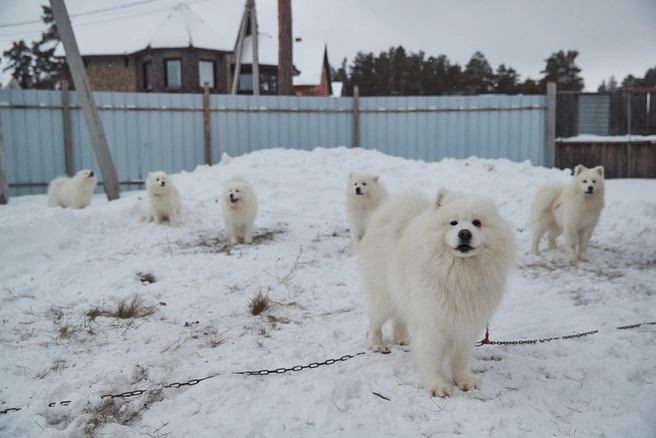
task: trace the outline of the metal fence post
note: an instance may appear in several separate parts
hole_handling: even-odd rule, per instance
[[[64,138],[65,164],[66,174],[71,177],[75,174],[74,166],[74,161],[72,139],[72,129],[71,120],[70,103],[69,86],[68,81],[64,80],[62,82],[61,94],[62,106],[63,134]]]
[[[204,84],[203,101],[204,130],[205,161],[207,165],[212,165],[211,143],[210,106],[209,83],[205,82]]]
[[[632,147],[631,143],[632,119],[632,94],[633,94],[630,90],[627,94],[627,156],[627,173],[626,177],[631,179],[632,175]]]
[[[10,195],[9,192],[8,179],[6,169],[6,156],[4,146],[4,141],[2,127],[2,120],[0,114],[0,205],[8,204]]]
[[[557,91],[557,87],[555,82],[547,82],[547,100],[546,121],[545,156],[545,167],[555,167],[556,163],[556,154],[557,154],[555,142],[556,132],[556,113]]]
[[[353,90],[353,147],[360,147],[359,122],[359,87],[356,85]]]

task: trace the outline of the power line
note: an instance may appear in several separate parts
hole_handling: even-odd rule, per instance
[[[106,8],[94,10],[76,14],[71,14],[70,17],[73,18],[91,15],[118,10],[130,8],[136,6],[138,6],[155,2],[162,0],[143,0],[141,1],[135,2],[128,4]],[[44,22],[41,20],[32,20],[28,21],[9,23],[0,24],[0,28],[3,28],[21,26],[31,24],[40,24]]]

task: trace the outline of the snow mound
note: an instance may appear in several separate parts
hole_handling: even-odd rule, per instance
[[[89,208],[79,211],[47,208],[45,195],[16,197],[0,209],[0,400],[0,410],[19,406],[23,410],[0,416],[0,436],[78,436],[93,432],[100,436],[357,436],[615,436],[654,437],[656,404],[656,326],[619,331],[616,326],[656,320],[656,180],[608,180],[606,206],[588,251],[591,262],[571,266],[562,250],[546,251],[542,257],[528,255],[530,233],[518,231],[519,257],[504,304],[490,324],[491,340],[533,339],[599,330],[594,336],[526,345],[477,347],[470,366],[484,380],[481,390],[466,394],[458,390],[448,399],[431,399],[421,384],[410,347],[393,347],[390,355],[368,353],[332,365],[281,375],[244,377],[232,372],[304,365],[363,351],[367,325],[355,259],[350,253],[343,194],[349,170],[376,172],[393,196],[414,188],[433,195],[440,186],[490,196],[519,230],[527,227],[529,203],[536,187],[546,181],[570,181],[570,172],[502,160],[466,159],[429,163],[405,160],[365,149],[316,149],[312,152],[278,149],[259,151],[171,176],[184,198],[181,225],[175,228],[140,221],[148,203],[144,191],[128,192],[111,204],[98,194]],[[247,176],[258,192],[260,211],[256,224],[256,245],[224,246],[219,197],[224,180],[234,175]],[[259,291],[270,299],[269,308],[255,317],[248,303]],[[210,377],[196,385],[165,389],[162,385]],[[111,400],[100,396],[146,389],[146,393]],[[121,302],[132,317],[118,318]],[[70,399],[68,406],[47,404]]]

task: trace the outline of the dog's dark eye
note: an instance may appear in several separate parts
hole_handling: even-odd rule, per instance
[[[592,180],[592,183],[596,183],[596,180]]]
[[[587,180],[584,180],[583,182],[584,184],[587,183]]]
[[[357,186],[357,183],[354,183],[354,186]]]
[[[368,185],[367,184],[363,182],[362,185],[364,186]]]
[[[479,228],[481,227],[481,223],[480,220],[475,220],[471,223],[476,227]]]
[[[455,226],[459,223],[457,221],[453,221],[451,222],[450,223],[451,226]]]
[[[157,177],[156,181],[160,181],[159,177],[158,179]]]
[[[234,190],[238,193],[239,193],[239,190]]]

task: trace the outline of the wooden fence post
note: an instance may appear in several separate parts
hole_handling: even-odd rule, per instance
[[[359,122],[359,88],[356,84],[353,89],[353,147],[360,147]]]
[[[204,129],[205,161],[207,165],[212,165],[211,148],[211,140],[210,109],[210,105],[209,82],[204,82],[203,103]]]
[[[626,178],[632,178],[632,147],[631,143],[632,119],[632,94],[633,94],[630,90],[627,94],[627,173]]]
[[[65,50],[67,63],[76,89],[82,110],[102,176],[105,193],[110,201],[120,197],[120,186],[107,141],[84,66],[75,37],[64,0],[50,0],[50,3],[62,44]]]
[[[72,131],[70,107],[70,103],[69,86],[68,81],[64,80],[62,82],[61,95],[62,105],[63,127],[65,158],[65,164],[66,174],[70,177],[74,176],[75,171],[74,168],[74,161],[72,139]]]
[[[555,141],[556,135],[556,114],[557,92],[557,87],[555,82],[547,82],[547,97],[546,124],[545,153],[545,167],[555,167],[556,163],[556,154],[557,154]]]
[[[6,156],[4,146],[4,141],[2,127],[2,120],[0,114],[0,205],[8,204],[10,195],[9,193],[8,178],[6,170]]]

